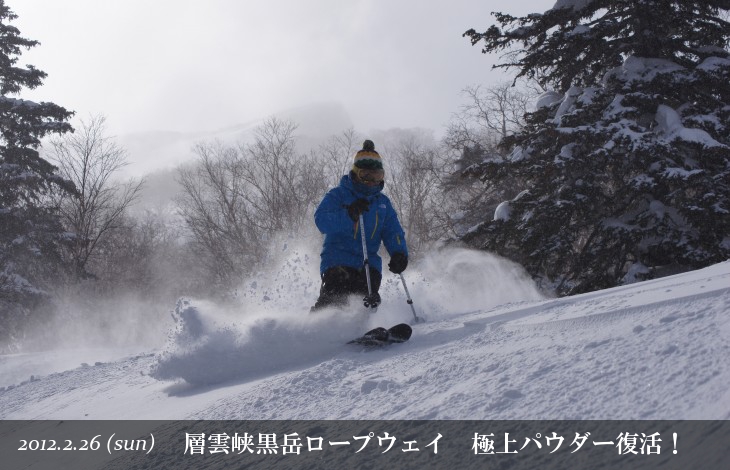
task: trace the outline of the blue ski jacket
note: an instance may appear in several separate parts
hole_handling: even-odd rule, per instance
[[[383,185],[371,187],[355,182],[349,173],[342,177],[339,185],[328,192],[319,205],[314,216],[316,226],[325,236],[321,257],[320,273],[334,266],[347,266],[355,268],[362,268],[364,264],[362,240],[359,228],[359,221],[353,222],[348,215],[346,207],[359,198],[366,198],[369,203],[369,210],[363,213],[369,265],[382,273],[382,260],[378,253],[382,241],[390,255],[399,252],[408,255],[404,232],[389,198],[382,193]]]

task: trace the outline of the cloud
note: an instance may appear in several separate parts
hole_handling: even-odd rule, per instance
[[[431,1],[411,0],[396,1],[282,0],[253,1],[211,0],[202,5],[198,2],[174,0],[107,2],[91,0],[38,0],[11,5],[20,17],[16,22],[24,36],[41,41],[41,45],[23,54],[20,63],[31,63],[49,74],[44,86],[30,93],[30,99],[49,100],[83,114],[106,114],[110,131],[116,135],[157,130],[184,132],[208,131],[264,118],[280,111],[319,102],[340,102],[359,131],[397,127],[425,127],[439,130],[459,106],[459,91],[468,85],[504,79],[490,68],[496,57],[485,56],[460,35],[469,27],[486,28],[493,20],[488,12],[501,6],[478,0]],[[511,5],[511,11],[533,2],[524,0]],[[553,1],[544,0],[546,10]],[[541,10],[534,5],[526,10]]]

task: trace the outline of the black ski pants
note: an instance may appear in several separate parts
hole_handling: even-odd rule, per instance
[[[322,275],[322,283],[318,300],[311,310],[314,311],[329,306],[344,306],[347,302],[347,297],[351,295],[361,295],[364,299],[368,294],[367,280],[364,267],[359,269],[345,266],[337,266],[327,269]],[[382,275],[378,270],[371,267],[370,272],[372,291],[375,296],[377,296],[381,282]]]

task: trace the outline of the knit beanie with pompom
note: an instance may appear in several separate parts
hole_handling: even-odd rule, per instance
[[[377,151],[375,151],[374,143],[370,140],[365,140],[363,144],[363,148],[356,153],[354,157],[353,170],[360,169],[383,169],[383,165],[381,157]]]

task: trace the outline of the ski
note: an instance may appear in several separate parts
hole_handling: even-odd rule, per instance
[[[348,342],[347,344],[355,344],[370,347],[375,347],[384,346],[395,343],[401,343],[409,340],[412,333],[412,329],[408,324],[402,323],[388,329],[381,327],[376,328],[369,331],[360,337]]]

